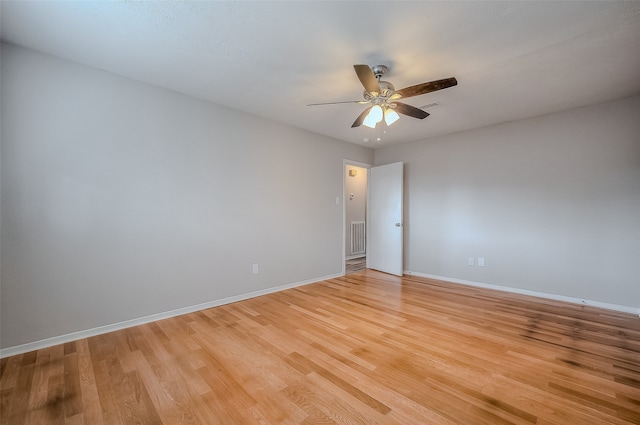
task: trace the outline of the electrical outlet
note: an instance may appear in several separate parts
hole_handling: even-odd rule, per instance
[[[485,258],[483,257],[478,257],[477,260],[477,266],[482,267],[486,266],[485,265]]]
[[[474,258],[475,257],[468,257],[468,266],[473,266],[475,265]]]
[[[253,264],[252,267],[252,274],[258,274],[259,272],[259,265],[257,264]]]

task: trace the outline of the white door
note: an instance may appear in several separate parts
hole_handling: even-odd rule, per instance
[[[367,258],[367,268],[375,269],[384,272],[400,276],[403,274],[403,163],[399,162],[382,166],[372,167],[369,174],[369,196],[368,219]]]

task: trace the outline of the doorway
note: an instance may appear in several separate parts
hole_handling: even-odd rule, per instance
[[[366,246],[367,218],[367,201],[368,169],[371,165],[344,160],[344,198],[343,208],[344,212],[344,274],[349,274],[366,269]]]
[[[343,268],[342,273],[346,274],[368,268],[399,276],[403,275],[404,266],[403,247],[403,198],[404,164],[400,162],[373,167],[371,165],[347,160],[343,160]],[[359,226],[364,232],[361,239],[353,239],[352,234]],[[360,191],[354,190],[355,183],[360,187]],[[360,174],[361,182],[356,180]],[[353,210],[359,211],[352,215]],[[363,202],[360,206],[357,201]]]

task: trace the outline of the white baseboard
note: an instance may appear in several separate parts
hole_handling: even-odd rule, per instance
[[[225,298],[155,314],[103,326],[62,335],[7,348],[0,349],[0,358],[12,356],[57,345],[110,332],[190,313],[240,301],[292,288],[343,276],[339,273],[279,286]]]
[[[517,288],[503,286],[465,280],[448,277],[409,271],[404,271],[404,274],[451,282],[459,284],[490,289],[543,298],[567,302],[581,305],[585,305],[607,309],[621,312],[634,314],[640,316],[640,308],[619,305],[590,300],[540,292]]]

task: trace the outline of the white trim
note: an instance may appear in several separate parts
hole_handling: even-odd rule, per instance
[[[0,349],[0,358],[8,357],[65,343],[95,336],[119,330],[177,316],[249,299],[268,294],[326,280],[342,276],[343,274],[338,273],[321,277],[278,286],[248,293],[234,296],[186,307],[107,325],[62,335],[7,348]]]
[[[640,308],[607,303],[602,302],[547,293],[497,285],[479,282],[465,280],[448,277],[409,271],[405,271],[404,274],[439,280],[465,285],[484,288],[525,295],[572,303],[581,305],[585,305],[622,312],[634,314],[640,316]]]

